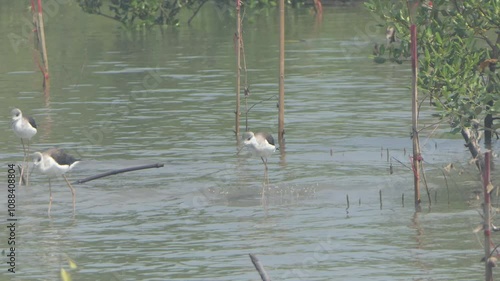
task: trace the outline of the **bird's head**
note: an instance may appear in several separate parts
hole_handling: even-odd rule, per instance
[[[35,152],[33,155],[33,162],[34,166],[38,166],[42,161],[43,157],[41,153],[39,152]]]
[[[242,137],[243,141],[243,142],[245,146],[254,145],[256,142],[255,136],[253,132],[245,132]]]
[[[13,122],[14,121],[18,120],[22,118],[22,113],[20,109],[14,108],[11,112]]]

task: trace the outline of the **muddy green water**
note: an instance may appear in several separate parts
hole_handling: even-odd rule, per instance
[[[433,205],[429,209],[424,191],[424,212],[414,215],[409,152],[411,148],[410,129],[411,115],[409,65],[374,64],[370,56],[373,42],[384,42],[384,30],[376,26],[377,21],[360,6],[326,7],[322,22],[316,21],[310,10],[287,10],[286,53],[286,148],[269,158],[270,202],[267,214],[259,202],[264,170],[260,159],[236,155],[237,148],[234,136],[235,56],[233,45],[234,19],[207,5],[189,27],[129,33],[105,18],[83,14],[73,1],[55,1],[45,21],[51,77],[50,96],[41,92],[41,77],[33,57],[30,18],[26,3],[3,3],[0,10],[1,58],[0,68],[1,140],[0,158],[4,168],[0,176],[7,179],[7,164],[22,161],[21,145],[9,129],[11,108],[18,107],[36,118],[40,130],[33,140],[32,151],[59,146],[84,160],[68,175],[74,180],[114,169],[153,163],[166,163],[164,168],[132,172],[77,185],[77,216],[71,217],[71,194],[62,179],[53,181],[52,219],[47,217],[48,180],[34,171],[30,186],[17,189],[16,274],[8,274],[5,261],[0,268],[0,280],[58,280],[61,267],[67,270],[75,280],[255,280],[259,278],[247,254],[256,253],[273,280],[479,280],[483,277],[482,247],[472,229],[482,221],[477,212],[479,202],[468,198],[480,186],[461,139],[447,134],[446,124],[422,132],[422,144]],[[257,104],[248,115],[250,129],[277,132],[278,21],[274,10],[245,22],[244,39],[250,89],[249,105]],[[2,225],[6,225],[7,189],[2,189],[0,202]],[[424,105],[421,120],[423,125],[434,123],[431,109]],[[440,169],[451,162],[457,168],[447,175],[448,190]],[[8,250],[6,226],[0,232],[1,250]],[[395,172],[389,174],[388,150]],[[68,257],[79,266],[70,270]],[[384,198],[380,207],[379,190]],[[346,195],[351,203],[347,210]]]

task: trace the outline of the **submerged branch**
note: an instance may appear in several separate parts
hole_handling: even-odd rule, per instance
[[[73,182],[73,184],[80,184],[97,179],[105,177],[122,173],[140,170],[144,169],[165,167],[164,166],[164,164],[159,163],[155,164],[151,164],[127,168],[110,171],[93,176]]]
[[[251,254],[249,254],[250,258],[256,269],[259,273],[261,277],[262,281],[269,281],[271,280],[264,268],[260,261],[259,261],[255,255]]]

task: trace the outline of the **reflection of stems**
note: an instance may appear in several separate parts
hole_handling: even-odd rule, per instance
[[[420,161],[421,169],[422,179],[423,177],[425,188],[426,188],[426,192],[428,196],[429,204],[430,206],[431,204],[431,197],[429,189],[426,178],[425,171],[423,165],[423,161]]]
[[[442,168],[441,171],[444,177],[447,191],[448,203],[448,205],[450,205],[450,201],[449,186],[447,180],[447,178]]]
[[[417,244],[417,249],[421,249],[422,247],[422,240],[423,230],[420,224],[419,219],[419,212],[415,212],[411,220],[412,224],[412,229],[413,227],[416,231],[416,235],[415,237]]]

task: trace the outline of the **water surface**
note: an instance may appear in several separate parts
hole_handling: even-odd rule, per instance
[[[409,152],[411,115],[409,65],[375,64],[369,56],[374,42],[384,42],[384,32],[362,7],[350,6],[327,7],[322,22],[317,22],[309,10],[288,11],[286,57],[286,147],[269,159],[270,204],[266,212],[260,201],[264,170],[260,159],[238,156],[234,132],[235,61],[233,43],[233,19],[207,5],[189,27],[130,33],[106,19],[82,14],[75,3],[62,4],[46,21],[51,79],[50,96],[41,92],[41,77],[33,58],[32,39],[23,35],[29,15],[22,4],[11,4],[0,11],[1,34],[19,35],[22,41],[0,41],[4,54],[0,68],[3,107],[1,160],[5,165],[22,161],[21,145],[9,130],[10,108],[18,107],[35,117],[40,128],[31,150],[43,150],[57,145],[84,160],[69,175],[74,180],[110,170],[145,164],[164,163],[164,168],[132,172],[77,185],[77,216],[71,217],[71,195],[63,180],[53,181],[54,201],[51,218],[47,218],[48,182],[44,176],[33,172],[30,186],[18,188],[17,280],[57,280],[61,267],[69,271],[75,280],[258,280],[247,253],[256,253],[274,280],[477,280],[483,277],[482,248],[472,230],[482,220],[476,211],[480,203],[469,198],[480,185],[461,139],[447,134],[447,124],[421,132],[427,179],[433,201],[430,209],[424,192],[423,213],[414,214]],[[245,50],[250,90],[249,106],[258,103],[248,114],[249,129],[277,132],[278,51],[276,11],[270,11],[268,16],[256,16],[244,24]],[[424,104],[420,124],[433,124],[432,109]],[[451,162],[457,168],[447,175],[447,187],[440,169]],[[69,269],[68,257],[78,265],[78,269]],[[9,278],[4,264],[0,277]],[[6,200],[0,200],[0,207],[6,210]],[[393,174],[388,173],[392,161]]]

